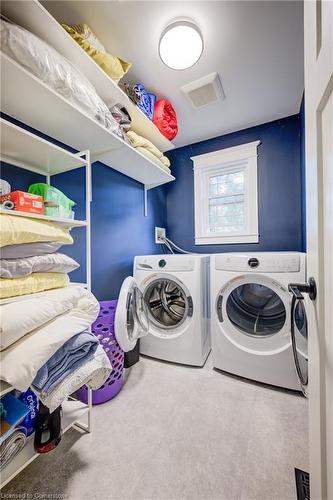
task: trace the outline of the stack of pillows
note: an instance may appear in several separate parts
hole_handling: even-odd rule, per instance
[[[68,229],[51,222],[4,214],[0,214],[0,222],[1,226],[0,237],[1,256],[0,263],[0,299],[34,293],[57,288],[65,287],[69,282],[68,273],[78,268],[79,264],[71,258],[64,254],[57,252],[62,245],[72,244],[73,240]]]

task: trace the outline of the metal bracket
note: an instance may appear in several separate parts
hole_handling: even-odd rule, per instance
[[[147,217],[148,215],[148,190],[147,185],[144,185],[144,216]]]

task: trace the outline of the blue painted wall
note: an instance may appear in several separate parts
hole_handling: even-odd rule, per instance
[[[141,184],[100,163],[95,163],[93,167],[93,200],[91,208],[92,222],[92,289],[99,300],[116,298],[124,278],[132,273],[133,256],[140,254],[160,253],[160,247],[153,243],[154,225],[166,227],[168,235],[179,245],[191,251],[208,253],[234,251],[302,250],[305,227],[302,223],[302,211],[306,208],[301,198],[303,177],[301,167],[303,140],[300,136],[302,115],[299,115],[177,149],[169,153],[177,181],[148,192],[148,218],[143,217],[143,189]],[[199,246],[194,246],[194,216],[192,156],[260,139],[262,143],[259,147],[258,170],[259,192],[259,222],[260,244]],[[53,184],[77,202],[75,218],[84,218],[84,169],[79,169],[53,177]],[[26,190],[31,183],[45,181],[41,176],[7,165],[2,165],[1,177],[7,179],[14,189]],[[85,259],[85,248],[84,229],[76,227],[73,231],[75,245],[61,249],[83,264]],[[70,276],[73,281],[84,281],[84,265]]]
[[[302,201],[301,210],[302,208],[302,248],[305,252],[307,247],[306,242],[306,183],[305,160],[305,106],[304,95],[301,103],[300,112],[300,157],[301,179]]]
[[[300,115],[290,117],[201,142],[173,150],[169,154],[172,165],[172,172],[177,180],[167,186],[167,228],[169,237],[177,244],[190,251],[205,253],[240,251],[301,251],[303,247],[302,240],[302,202],[300,156],[301,152],[300,141]],[[261,144],[258,148],[259,235],[259,244],[194,245],[194,203],[193,180],[193,164],[189,157],[250,142],[260,140]]]
[[[93,201],[91,206],[92,226],[92,291],[100,301],[117,297],[122,282],[125,277],[132,274],[133,257],[138,254],[154,254],[160,252],[160,246],[154,244],[154,225],[166,227],[166,202],[165,189],[159,188],[148,191],[148,217],[143,216],[143,185],[96,161],[93,166],[92,172],[93,190]],[[83,168],[53,177],[52,183],[77,203],[75,210],[77,219],[86,217],[84,211],[85,207],[84,188],[85,184]],[[26,190],[31,183],[46,181],[43,177],[12,166],[2,164],[1,177],[9,181],[13,189]],[[61,251],[72,256],[82,264],[85,259],[85,230],[81,228],[75,228],[72,233],[75,239],[75,246],[63,246]],[[84,281],[84,266],[71,274],[71,281]]]

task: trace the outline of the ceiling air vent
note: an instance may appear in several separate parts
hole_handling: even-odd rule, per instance
[[[205,106],[212,103],[215,103],[225,98],[225,96],[219,76],[217,72],[215,72],[185,85],[179,89],[187,96],[193,107],[197,109]]]

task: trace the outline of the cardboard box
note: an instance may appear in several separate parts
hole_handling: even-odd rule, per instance
[[[21,191],[16,191],[0,196],[0,202],[1,204],[7,201],[10,201],[14,203],[14,210],[31,213],[42,214],[44,213],[44,207],[43,200],[42,196],[29,193]]]

